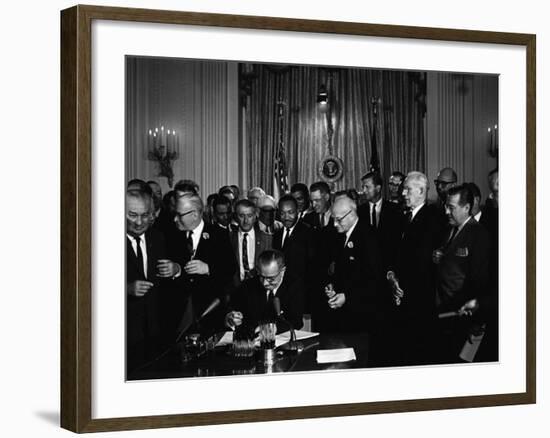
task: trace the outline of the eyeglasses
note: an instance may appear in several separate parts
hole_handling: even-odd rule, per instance
[[[179,213],[175,214],[177,215],[179,219],[181,219],[187,215],[196,211],[197,210],[190,210],[190,211],[183,213]]]
[[[258,277],[261,282],[266,281],[269,283],[275,283],[280,275],[284,272],[284,268],[283,268],[276,274],[272,276],[265,276],[258,272]]]
[[[349,210],[346,214],[339,218],[333,216],[334,221],[340,223],[353,211],[351,210]]]
[[[454,183],[450,182],[446,182],[438,180],[434,180],[434,184],[437,186],[446,186]]]

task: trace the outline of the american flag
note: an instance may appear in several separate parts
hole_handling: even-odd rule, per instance
[[[277,200],[281,197],[279,196],[286,194],[289,190],[288,177],[283,136],[284,110],[285,104],[282,102],[278,102],[277,107],[278,111],[279,135],[279,139],[274,163],[273,184],[273,197]]]
[[[371,148],[370,171],[373,172],[379,172],[380,168],[380,163],[378,153],[377,141],[376,132],[376,127],[373,127],[373,130],[371,136]]]
[[[274,167],[274,198],[278,200],[281,195],[288,193],[289,189],[286,161],[284,148],[281,143],[278,148],[277,154]]]
[[[371,102],[373,114],[373,124],[371,134],[371,148],[370,171],[373,172],[379,172],[380,168],[380,162],[378,153],[377,140],[377,131],[378,109],[378,104],[382,101],[377,97],[371,98]]]

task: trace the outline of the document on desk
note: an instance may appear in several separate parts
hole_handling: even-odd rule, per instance
[[[319,335],[319,332],[312,332],[301,330],[295,330],[296,338],[297,341],[308,339]],[[276,335],[275,345],[277,347],[286,343],[290,341],[290,333],[291,332],[287,331]]]
[[[328,363],[347,362],[351,361],[356,360],[356,356],[353,348],[339,348],[339,349],[317,350],[317,363]]]
[[[216,346],[220,346],[231,345],[233,342],[233,336],[234,332],[232,331],[226,331],[223,336],[218,342],[216,345]]]

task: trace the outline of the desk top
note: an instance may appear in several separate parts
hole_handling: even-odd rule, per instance
[[[369,357],[369,335],[365,333],[355,333],[353,334],[323,334],[297,342],[300,348],[298,352],[285,350],[285,345],[278,348],[273,363],[268,365],[263,362],[260,353],[253,358],[235,358],[231,353],[231,346],[217,347],[198,358],[185,363],[181,362],[179,350],[174,347],[156,360],[141,368],[128,374],[128,380],[144,380],[174,378],[260,374],[288,372],[318,371],[336,369],[366,368],[373,365]],[[330,363],[317,363],[317,350],[351,348],[355,351],[356,360],[346,362]]]

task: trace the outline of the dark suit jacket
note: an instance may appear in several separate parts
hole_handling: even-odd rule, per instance
[[[165,236],[169,229],[174,226],[174,217],[173,213],[169,212],[167,208],[163,205],[160,212],[159,216],[155,220],[152,227],[156,230],[163,233]]]
[[[254,228],[255,236],[255,243],[254,266],[258,266],[258,259],[260,254],[264,251],[272,248],[272,243],[273,235],[262,232],[256,223]],[[240,267],[241,261],[239,255],[238,230],[230,232],[230,239],[233,256],[236,264],[236,272],[234,273],[232,283],[233,287],[237,287],[241,284],[240,273]],[[254,270],[250,274],[255,275]]]
[[[293,276],[300,277],[307,283],[310,273],[311,267],[315,253],[313,243],[313,236],[311,227],[305,223],[298,221],[290,236],[286,241],[283,248],[282,241],[285,230],[284,228],[276,231],[273,237],[273,248],[284,252],[287,271],[291,272]]]
[[[413,320],[422,323],[427,322],[429,318],[435,317],[435,272],[432,257],[433,251],[438,248],[441,242],[442,230],[441,218],[433,206],[425,204],[414,217],[411,222],[405,221],[399,247],[394,270],[399,280],[399,284],[404,291],[404,296],[398,312],[407,320]]]
[[[315,211],[311,211],[304,216],[302,220],[303,222],[308,224],[311,227],[316,230],[321,228],[320,223],[320,219],[319,215]],[[325,226],[324,228],[329,227],[331,228],[333,225],[333,220],[331,216],[328,222]]]
[[[181,276],[174,280],[170,293],[166,295],[164,310],[167,317],[168,331],[175,332],[183,316],[185,309],[188,304],[188,297],[192,298],[194,316],[198,317],[211,304],[215,298],[220,298],[223,303],[226,299],[236,267],[228,236],[217,227],[205,223],[201,238],[192,260],[199,260],[209,265],[209,275],[188,275],[183,272]],[[174,225],[169,234],[168,249],[171,260],[178,262],[183,268],[190,259],[186,244],[186,233],[178,230]]]
[[[328,309],[326,330],[330,331],[351,332],[366,331],[371,329],[377,325],[383,300],[380,289],[381,278],[380,251],[376,236],[371,227],[359,220],[346,245],[345,244],[345,234],[338,234],[333,248],[335,261],[334,268],[333,282],[336,293],[344,293],[346,298],[344,306],[336,310]],[[326,296],[324,305],[328,307]]]
[[[324,288],[328,281],[328,277],[332,276],[335,258],[335,245],[338,235],[331,217],[326,226],[320,227],[319,215],[314,210],[305,215],[301,222],[310,226],[313,242],[313,256],[307,288],[307,296],[306,305],[307,311],[311,313],[315,330],[320,330],[324,328],[324,322],[326,319],[326,297],[324,292]]]
[[[262,320],[269,320],[274,318],[274,309],[268,305],[267,294],[265,289],[257,277],[244,281],[231,297],[230,308],[243,313],[243,324],[254,329]],[[300,329],[303,325],[304,285],[303,280],[292,276],[289,271],[286,271],[282,282],[277,291],[276,295],[280,300],[282,314],[287,321],[291,323],[294,329]],[[280,320],[277,322],[278,332],[289,330],[288,324]]]
[[[147,278],[143,278],[138,267],[137,256],[133,249],[130,239],[126,238],[126,280],[128,285],[137,280],[145,280],[155,283],[148,293],[141,297],[137,297],[126,294],[126,318],[127,356],[128,369],[131,369],[147,358],[146,349],[152,349],[156,344],[161,331],[160,318],[160,298],[165,280],[160,280],[156,275],[156,265],[158,260],[166,257],[165,241],[161,233],[153,229],[149,229],[145,234],[147,257]]]
[[[457,310],[470,299],[479,298],[486,296],[489,282],[489,242],[488,233],[481,224],[471,218],[449,244],[445,247],[443,256],[437,266],[437,303],[439,312],[443,312]]]
[[[395,264],[398,248],[402,233],[405,220],[405,216],[399,206],[386,200],[383,200],[378,224],[375,230],[382,251],[383,259],[383,265],[384,269]],[[371,222],[370,205],[368,202],[358,207],[358,212],[360,219],[372,226]]]

